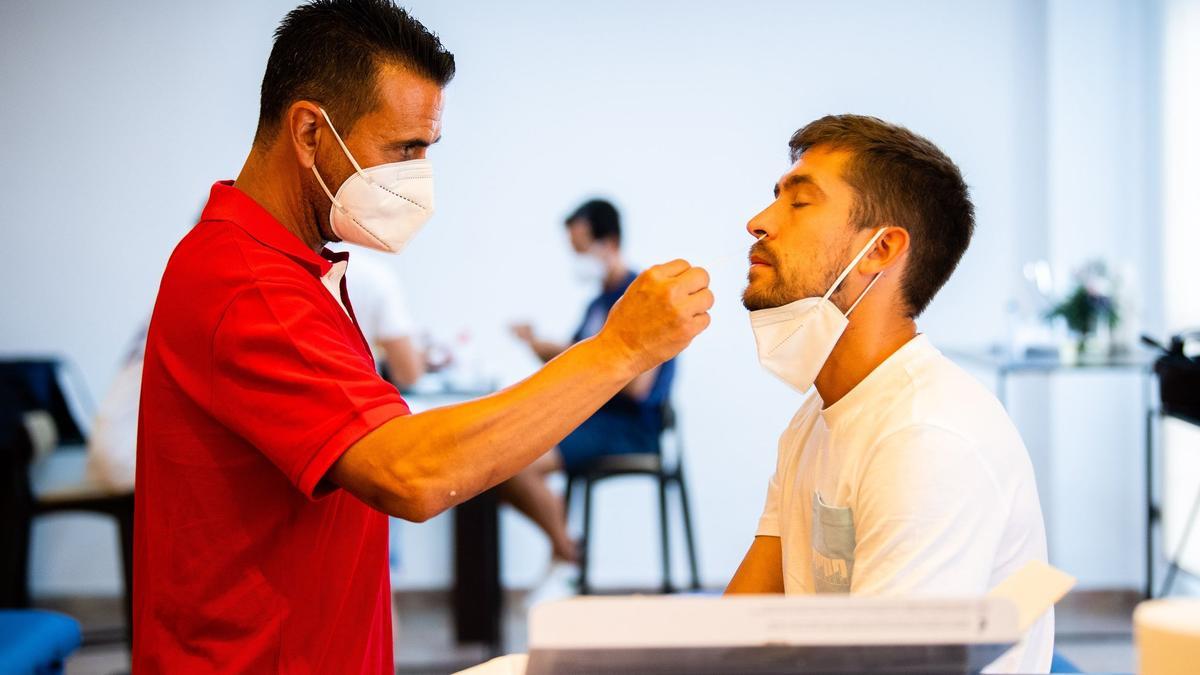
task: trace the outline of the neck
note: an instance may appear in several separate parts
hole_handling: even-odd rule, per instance
[[[628,273],[628,269],[619,257],[614,257],[607,265],[605,277],[603,281],[603,287],[607,290],[614,288],[623,282]]]
[[[851,391],[888,358],[917,335],[916,326],[914,319],[904,317],[871,315],[865,302],[852,316],[854,320],[849,324],[815,380],[815,385],[825,407],[831,406]]]
[[[327,240],[322,236],[314,214],[307,212],[302,188],[299,179],[294,178],[294,163],[287,163],[276,149],[260,149],[256,147],[251,152],[235,181],[235,186],[261,206],[286,229],[296,236],[315,252],[320,252]]]

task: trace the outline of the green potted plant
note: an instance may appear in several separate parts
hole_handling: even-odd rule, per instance
[[[1069,294],[1046,314],[1048,319],[1063,318],[1072,336],[1072,341],[1064,352],[1064,360],[1072,360],[1072,355],[1085,354],[1103,357],[1111,345],[1097,344],[1094,339],[1102,327],[1109,336],[1114,332],[1121,319],[1113,297],[1114,279],[1110,276],[1104,261],[1090,261],[1075,274],[1076,284]]]

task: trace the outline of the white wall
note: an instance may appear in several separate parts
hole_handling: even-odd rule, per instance
[[[960,269],[921,324],[939,345],[985,344],[1003,336],[1005,302],[1014,293],[1021,262],[1057,254],[1078,237],[1047,187],[1078,168],[1055,158],[1062,145],[1049,137],[1070,131],[1070,103],[1047,98],[1047,89],[1089,70],[1105,110],[1094,132],[1106,135],[1130,114],[1116,93],[1136,75],[1089,62],[1106,48],[1073,43],[1080,61],[1047,48],[1067,36],[1058,7],[1079,14],[1082,6],[1017,2],[772,2],[452,3],[424,0],[410,5],[456,54],[460,73],[448,89],[444,140],[431,154],[438,171],[439,215],[396,264],[408,283],[415,314],[441,336],[469,327],[496,374],[512,381],[535,365],[505,334],[504,325],[524,317],[564,337],[577,319],[584,290],[570,286],[561,218],[585,195],[608,194],[624,209],[629,256],[641,266],[680,255],[710,267],[718,300],[712,327],[684,356],[676,391],[685,436],[705,583],[725,583],[750,540],[774,459],[775,440],[799,399],[759,369],[739,296],[743,283],[744,223],[769,200],[772,182],[786,169],[786,140],[797,127],[824,113],[850,111],[881,116],[928,135],[959,162],[974,193],[980,229]],[[0,4],[5,161],[0,166],[0,194],[8,208],[4,231],[12,252],[1,279],[11,291],[0,298],[0,350],[63,352],[80,361],[93,390],[102,392],[129,335],[149,311],[163,262],[198,211],[211,182],[237,173],[256,121],[257,89],[274,25],[293,2],[125,2]],[[599,584],[650,584],[657,568],[653,495],[647,486],[619,485],[600,491],[595,578]],[[445,520],[402,530],[405,585],[437,585],[447,580]],[[505,564],[509,583],[529,583],[540,571],[546,550],[523,521],[506,517]],[[108,545],[103,533],[81,526],[39,528],[35,559],[44,571],[81,540],[91,549]],[[96,576],[43,573],[35,579],[43,593],[113,586],[101,568]],[[1042,443],[1037,465],[1049,467],[1054,434],[1043,405],[1039,417],[1017,421]],[[1094,221],[1113,246],[1143,236],[1121,216]],[[1100,213],[1124,198],[1076,183],[1073,189]],[[1136,581],[1138,572],[1122,557],[1094,575],[1100,581]],[[1110,22],[1096,34],[1124,45],[1124,27]],[[1134,2],[1117,2],[1103,16],[1137,14]],[[1061,545],[1088,556],[1090,538],[1082,535]],[[1128,479],[1120,466],[1095,468],[1110,480]],[[1069,146],[1097,140],[1089,132]]]
[[[1156,93],[1158,28],[1154,4],[1121,0],[1053,0],[1047,4],[1047,173],[1048,239],[1045,257],[1062,269],[1078,268],[1084,261],[1101,258],[1124,271],[1157,270],[1159,249],[1154,218],[1158,199],[1155,136],[1158,126]],[[1136,586],[1141,583],[1145,556],[1141,542],[1144,526],[1143,448],[1145,378],[1137,373],[1088,373],[1054,377],[1048,384],[1048,468],[1039,475],[1052,491],[1045,506],[1052,559],[1080,578],[1082,585],[1096,587]],[[1157,332],[1162,322],[1157,280],[1152,273],[1127,279],[1146,293],[1137,304],[1132,326]]]
[[[1200,248],[1200,194],[1195,187],[1200,177],[1200,130],[1195,122],[1200,118],[1200,83],[1196,75],[1200,70],[1200,3],[1195,0],[1170,0],[1165,6],[1165,20],[1163,101],[1164,259],[1162,282],[1165,290],[1166,326],[1173,332],[1200,328],[1200,295],[1196,291],[1194,252]],[[1179,550],[1186,519],[1200,488],[1200,430],[1176,420],[1164,423],[1166,480],[1164,485],[1166,548],[1173,555]],[[1192,573],[1200,573],[1200,531],[1193,531],[1183,558]]]

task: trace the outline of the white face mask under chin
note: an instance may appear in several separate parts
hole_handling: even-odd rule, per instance
[[[878,272],[844,315],[829,299],[853,269],[872,248],[884,230],[881,228],[838,277],[824,296],[803,298],[782,306],[750,312],[751,326],[755,336],[760,365],[801,393],[810,388],[848,324],[848,316],[883,274]]]
[[[312,170],[318,182],[331,201],[330,222],[334,235],[343,241],[386,252],[399,253],[434,213],[432,164],[426,158],[385,164],[362,169],[351,154],[322,107],[321,111],[342,150],[355,169],[339,188],[336,195],[331,193],[314,164]]]

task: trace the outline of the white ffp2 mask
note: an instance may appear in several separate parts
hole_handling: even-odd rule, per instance
[[[829,299],[853,269],[870,250],[883,232],[882,227],[839,276],[824,296],[803,298],[782,306],[750,312],[751,326],[755,336],[760,365],[800,392],[808,391],[848,324],[848,316],[880,277],[882,272],[876,275],[844,315]]]
[[[364,169],[358,164],[334,127],[323,107],[321,111],[338,143],[355,170],[342,184],[335,195],[331,193],[314,164],[312,170],[322,188],[331,200],[330,221],[333,234],[343,241],[386,252],[399,253],[433,215],[433,179],[431,163],[426,158],[378,165]]]
[[[572,260],[573,273],[577,281],[586,284],[592,285],[601,283],[605,278],[607,270],[604,261],[591,253],[575,254]]]

